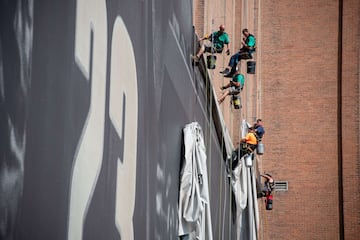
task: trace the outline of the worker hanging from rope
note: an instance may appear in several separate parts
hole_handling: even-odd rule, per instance
[[[253,52],[255,52],[256,48],[256,39],[254,35],[250,34],[248,29],[245,27],[242,31],[244,37],[242,41],[242,47],[238,52],[231,56],[229,63],[227,68],[220,72],[221,73],[225,75],[225,77],[232,77],[236,70],[238,64],[240,60],[245,59],[251,59],[252,57]]]
[[[257,148],[257,154],[259,155],[263,155],[264,153],[264,144],[262,142],[263,137],[265,133],[265,130],[262,124],[262,120],[261,119],[257,119],[255,123],[254,122],[255,135],[257,139],[258,143]]]
[[[253,153],[256,148],[257,144],[257,140],[255,135],[255,131],[254,127],[250,127],[249,129],[248,127],[248,132],[245,137],[240,140],[240,146],[242,150],[240,151],[244,152],[243,156],[244,155],[247,153]],[[242,156],[241,154],[241,156],[240,159]]]
[[[222,23],[219,27],[219,31],[216,31],[210,34],[211,35],[206,35],[198,40],[200,42],[204,40],[208,40],[211,42],[201,43],[200,48],[195,56],[191,56],[194,63],[198,63],[200,58],[205,52],[212,53],[222,53],[223,51],[224,46],[225,44],[227,49],[226,51],[227,55],[230,55],[229,43],[230,43],[229,37],[227,33],[225,31],[225,27]]]
[[[218,102],[220,104],[223,102],[228,95],[238,95],[242,90],[244,86],[245,80],[245,78],[243,74],[241,74],[239,70],[237,70],[232,78],[229,82],[229,83],[219,88],[222,90],[227,90],[222,94],[223,95],[219,97]]]
[[[232,161],[231,165],[233,171],[236,166],[237,166],[239,159],[248,154],[252,154],[256,148],[257,144],[257,139],[256,139],[254,127],[250,127],[249,129],[248,127],[248,132],[245,137],[240,140],[239,147],[233,151],[232,156]]]
[[[273,204],[273,198],[272,191],[274,190],[275,186],[275,185],[274,181],[272,177],[269,173],[259,175],[265,179],[265,181],[261,190],[262,191],[258,191],[258,198],[265,197],[266,210],[272,210]]]
[[[255,123],[254,124],[255,133],[258,141],[262,141],[262,139],[265,133],[265,130],[262,123],[262,119],[257,119]]]

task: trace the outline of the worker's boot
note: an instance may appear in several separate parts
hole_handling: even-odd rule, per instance
[[[222,74],[226,74],[230,73],[230,72],[229,68],[226,68],[222,71],[219,72]]]

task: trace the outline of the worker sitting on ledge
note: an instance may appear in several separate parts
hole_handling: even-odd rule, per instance
[[[229,83],[221,87],[221,90],[223,90],[227,89],[218,100],[219,105],[220,104],[225,100],[226,96],[231,95],[236,95],[240,93],[243,88],[245,80],[244,75],[242,74],[237,70],[232,78],[229,82]]]
[[[199,42],[204,40],[208,40],[211,42],[209,43],[205,43],[201,44],[200,48],[196,55],[191,57],[196,64],[197,63],[204,52],[215,53],[222,53],[225,44],[227,46],[227,50],[226,51],[227,55],[230,55],[229,44],[230,42],[228,34],[225,31],[225,27],[223,24],[219,26],[219,31],[214,32],[210,35],[206,35],[198,40]]]
[[[252,53],[255,51],[256,47],[256,39],[254,35],[250,34],[248,29],[246,28],[242,30],[244,37],[242,41],[242,48],[236,54],[232,55],[229,61],[228,67],[224,70],[219,73],[221,73],[225,75],[225,77],[232,77],[236,70],[236,68],[238,64],[241,59],[251,59],[252,57]]]

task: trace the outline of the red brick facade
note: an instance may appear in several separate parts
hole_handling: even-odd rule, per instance
[[[341,127],[342,133],[342,149],[343,191],[343,202],[345,239],[358,239],[360,234],[360,154],[359,150],[360,140],[359,135],[360,129],[359,114],[359,104],[360,98],[359,94],[360,76],[360,15],[360,1],[356,0],[347,0],[343,2],[342,34],[343,33],[342,41],[341,90],[342,116],[341,114],[342,123]]]
[[[264,140],[265,153],[258,161],[260,171],[271,172],[276,180],[288,181],[289,191],[275,194],[273,211],[263,211],[264,207],[260,201],[261,217],[259,239],[273,240],[282,239],[339,239],[354,240],[359,239],[360,229],[360,161],[359,142],[360,123],[359,119],[360,49],[360,0],[345,0],[341,1],[329,0],[308,1],[298,0],[252,0],[218,1],[194,0],[194,23],[196,31],[202,34],[214,29],[210,28],[224,23],[231,40],[231,48],[233,53],[240,48],[241,28],[247,27],[257,38],[256,75],[246,74],[246,62],[242,63],[241,68],[246,77],[245,90],[241,93],[243,109],[237,110],[230,108],[229,101],[225,101],[221,106],[228,127],[232,132],[233,143],[237,143],[239,136],[239,124],[242,118],[252,123],[258,117],[263,119],[266,132]],[[217,61],[217,67],[212,74],[217,94],[220,94],[219,86],[228,80],[217,73],[227,65],[229,57],[224,55]]]

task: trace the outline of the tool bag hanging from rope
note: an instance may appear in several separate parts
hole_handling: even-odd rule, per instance
[[[241,101],[240,96],[236,95],[233,95],[232,98],[232,102],[235,110],[236,109],[240,109],[241,107]]]
[[[264,145],[260,140],[257,145],[256,152],[258,155],[263,155],[264,153]]]
[[[214,55],[210,55],[208,56],[207,57],[207,65],[208,69],[215,69],[216,65],[216,60],[218,58]]]
[[[266,205],[266,210],[272,210],[273,208],[273,196],[272,194],[268,194],[266,197],[265,201]]]

